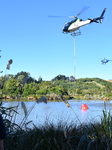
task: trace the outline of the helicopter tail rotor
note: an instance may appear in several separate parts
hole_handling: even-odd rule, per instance
[[[104,19],[104,17],[103,17],[106,10],[106,8],[105,8],[102,13],[101,16],[93,19],[88,19],[92,21],[90,22],[93,22],[100,23],[98,22],[102,23],[102,19]]]

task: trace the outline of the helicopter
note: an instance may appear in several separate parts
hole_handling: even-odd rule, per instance
[[[68,18],[73,18],[75,19],[70,22],[67,22],[62,29],[63,31],[63,33],[70,33],[74,32],[75,34],[75,31],[79,30],[79,33],[81,33],[79,29],[81,27],[85,25],[89,24],[93,22],[100,23],[98,22],[102,23],[102,19],[105,17],[103,17],[106,10],[106,9],[105,7],[100,17],[94,18],[92,19],[88,18],[88,19],[84,21],[81,19],[77,18],[77,16],[78,16],[84,11],[82,11],[75,16],[72,16]]]
[[[112,61],[112,60],[110,60],[103,58],[105,59],[101,60],[102,64],[106,64],[107,62]]]

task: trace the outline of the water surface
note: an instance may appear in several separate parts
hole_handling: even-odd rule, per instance
[[[44,125],[45,121],[54,122],[52,123],[56,124],[60,122],[62,123],[67,122],[68,124],[72,121],[77,124],[82,123],[88,123],[91,121],[100,121],[100,119],[103,114],[104,106],[104,102],[101,100],[71,100],[67,101],[69,102],[72,108],[67,108],[64,102],[48,102],[47,104],[43,103],[30,102],[24,102],[27,108],[28,111],[32,106],[35,103],[35,105],[27,119],[27,121],[31,121],[31,119],[33,123],[38,126],[39,125]],[[19,113],[16,118],[16,123],[19,124],[24,116],[24,112],[22,108],[21,107],[21,102],[14,101],[12,102],[4,102],[3,106],[8,107],[17,106],[19,103],[18,112]],[[112,101],[107,101],[109,102],[105,102],[107,111],[111,110],[112,108]],[[82,104],[87,104],[87,105],[89,109],[85,111],[80,109]]]

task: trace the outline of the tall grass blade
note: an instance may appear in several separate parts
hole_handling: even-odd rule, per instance
[[[59,94],[61,95],[59,95],[60,97],[69,109],[71,106],[70,105],[63,95]]]
[[[77,118],[80,123],[81,125],[81,123],[78,117],[75,112],[71,106],[68,102],[63,95],[59,94],[61,95],[59,95],[60,97],[69,109],[70,108],[71,108]]]
[[[27,109],[25,104],[22,100],[21,105],[24,111],[25,116],[27,116]]]

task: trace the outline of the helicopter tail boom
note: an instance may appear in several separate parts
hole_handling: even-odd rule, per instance
[[[98,22],[102,23],[102,19],[105,17],[103,17],[106,10],[106,8],[105,8],[102,13],[101,16],[93,19],[91,19],[91,23],[93,22],[100,23]]]

